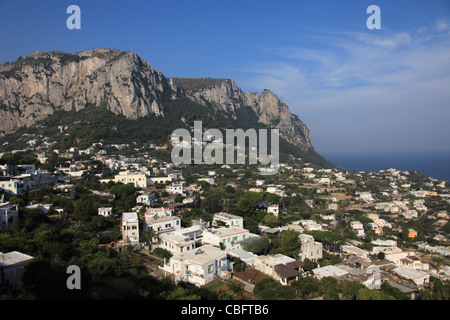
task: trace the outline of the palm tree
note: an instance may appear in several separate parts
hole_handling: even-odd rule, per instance
[[[154,230],[151,228],[149,228],[143,232],[142,235],[142,236],[145,241],[149,246],[149,252],[151,248],[151,244],[154,243],[155,237],[156,239],[156,234]]]

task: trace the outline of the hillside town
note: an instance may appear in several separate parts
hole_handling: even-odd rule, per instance
[[[61,242],[61,249],[56,243],[70,234],[72,240],[84,234],[94,235],[82,240],[79,250],[86,250],[92,259],[100,252],[114,252],[118,255],[138,254],[152,263],[132,267],[159,280],[165,279],[184,288],[217,288],[240,293],[240,299],[269,299],[266,286],[277,284],[276,290],[293,292],[287,299],[353,299],[398,298],[414,300],[435,298],[438,282],[443,299],[447,299],[450,270],[449,226],[450,190],[446,183],[413,171],[402,171],[391,168],[372,172],[350,172],[344,169],[325,169],[292,157],[280,164],[279,174],[272,176],[260,176],[256,167],[239,165],[203,165],[177,166],[154,155],[166,151],[169,147],[151,145],[145,148],[138,148],[132,145],[107,145],[95,144],[84,150],[73,148],[62,150],[32,148],[2,155],[0,170],[1,203],[0,208],[0,283],[3,295],[12,295],[31,287],[24,280],[31,264],[44,261],[52,265],[82,264],[83,257],[73,258]],[[85,263],[90,273],[101,278],[108,266],[100,264],[95,273],[90,261]],[[18,234],[28,239],[28,244],[18,240]],[[111,257],[111,253],[105,254],[104,259]]]

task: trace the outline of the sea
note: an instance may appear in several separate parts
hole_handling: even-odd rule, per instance
[[[450,151],[434,152],[421,152],[417,151],[413,152],[356,152],[325,152],[319,153],[340,169],[345,169],[352,172],[369,171],[376,171],[391,168],[404,171],[418,171],[440,181],[445,181],[450,182]]]

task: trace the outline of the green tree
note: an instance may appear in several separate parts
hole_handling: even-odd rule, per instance
[[[339,284],[339,290],[342,294],[343,301],[344,300],[356,300],[356,296],[357,296],[360,289],[364,287],[363,285],[355,281],[345,281],[340,283]]]
[[[387,282],[383,282],[381,285],[380,290],[387,294],[388,295],[393,297],[398,300],[407,300],[409,299],[408,295],[407,295],[397,288],[396,288],[392,286]]]
[[[301,268],[306,272],[310,272],[314,269],[318,267],[318,264],[314,262],[307,258],[305,258],[303,262],[304,262],[304,266]]]
[[[323,295],[325,300],[339,300],[339,296],[338,283],[337,279],[336,279],[332,277],[326,277],[322,278],[320,283],[319,290]]]
[[[168,300],[201,300],[201,297],[197,295],[194,295],[190,294],[188,290],[184,288],[178,287],[176,289],[165,294],[165,299]]]
[[[241,241],[240,244],[244,250],[251,252],[257,255],[261,255],[266,253],[268,251],[270,244],[270,240],[266,237],[253,237]]]
[[[395,298],[378,289],[370,289],[365,287],[360,289],[359,289],[358,293],[356,296],[356,300],[395,300]]]
[[[213,192],[208,192],[205,196],[201,203],[201,207],[207,212],[211,214],[218,213],[216,212],[221,212],[223,208],[222,198],[220,194]]]
[[[169,259],[173,256],[172,255],[168,250],[161,248],[154,248],[156,249],[152,252],[156,255],[162,258]]]
[[[313,278],[309,277],[306,277],[295,280],[290,284],[293,288],[297,289],[297,293],[300,297],[305,299],[310,298],[318,291],[319,287],[319,285]]]
[[[282,253],[286,255],[298,255],[301,245],[300,241],[299,240],[299,232],[290,229],[282,232],[280,242],[280,248]]]
[[[284,286],[280,283],[270,278],[266,278],[256,283],[254,293],[260,297],[265,300],[286,300],[295,298],[295,289],[290,286]]]
[[[244,217],[244,228],[248,230],[250,233],[254,233],[254,234],[258,233],[259,228],[258,226],[258,222],[252,218],[246,217]]]

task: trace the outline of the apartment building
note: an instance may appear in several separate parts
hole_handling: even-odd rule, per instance
[[[113,180],[116,184],[120,182],[124,184],[132,184],[137,188],[145,188],[151,185],[152,185],[152,183],[150,177],[144,172],[126,170],[121,172],[117,175],[115,176]],[[104,182],[108,182],[106,181],[101,181]]]
[[[216,247],[206,244],[196,249],[187,251],[183,254],[172,256],[169,260],[165,259],[163,264],[160,268],[167,273],[171,274],[175,282],[183,281],[191,283],[198,286],[202,286],[217,278],[228,279],[230,275],[229,269],[229,265],[226,252]]]
[[[0,205],[0,230],[9,228],[9,227],[12,223],[20,221],[19,220],[18,209],[18,205],[12,205],[8,202],[1,202]]]
[[[241,241],[249,238],[250,234],[248,230],[240,228],[234,227],[228,228],[228,227],[213,229],[203,232],[203,243],[206,243],[220,247],[220,242],[227,249],[231,249]]]
[[[219,222],[223,222],[226,226],[231,227],[243,228],[243,217],[226,213],[222,212],[220,212],[214,214],[212,222],[213,226],[217,226]]]
[[[306,258],[310,260],[315,262],[322,258],[323,256],[323,247],[322,243],[318,242],[317,243],[311,235],[304,234],[300,234],[301,247],[299,255],[301,261],[304,261]]]
[[[122,237],[122,243],[127,244],[138,244],[139,242],[139,222],[138,217],[136,212],[127,212],[122,214],[122,221],[121,225]]]

